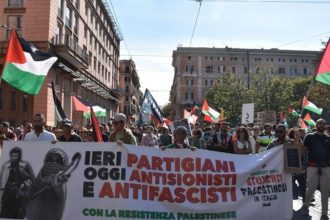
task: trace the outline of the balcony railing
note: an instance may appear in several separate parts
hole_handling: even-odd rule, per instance
[[[11,7],[19,7],[23,6],[23,0],[8,0],[8,6]]]
[[[81,48],[78,44],[71,36],[67,35],[56,35],[53,39],[53,45],[56,46],[65,46],[69,48],[77,55],[82,59],[82,61],[89,65],[90,61],[90,58],[87,52]]]

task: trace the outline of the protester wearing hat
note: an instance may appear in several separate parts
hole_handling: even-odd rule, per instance
[[[57,139],[56,138],[55,134],[50,132],[45,129],[45,118],[44,114],[40,113],[36,113],[34,116],[33,123],[33,128],[34,130],[26,134],[24,138],[24,141],[47,141],[56,142]]]
[[[0,139],[3,140],[15,140],[16,142],[17,138],[17,137],[15,133],[10,129],[10,125],[9,122],[2,122],[0,125],[0,132],[1,130]]]
[[[116,113],[112,122],[113,127],[114,131],[112,132],[111,133],[109,139],[110,142],[117,142],[117,144],[122,145],[123,143],[128,144],[137,145],[136,139],[131,130],[125,128],[127,119],[124,113],[118,113],[117,114]]]
[[[173,139],[174,137],[173,144],[172,144],[165,146],[159,147],[164,150],[167,148],[174,149],[190,149],[194,150],[196,149],[195,147],[191,147],[187,144],[186,143],[186,139],[188,134],[188,130],[183,126],[179,126],[177,127],[176,127],[173,133]]]
[[[82,138],[76,133],[72,130],[72,123],[69,119],[65,118],[64,118],[61,123],[61,128],[63,132],[63,133],[59,138],[58,140],[61,142],[82,142]]]

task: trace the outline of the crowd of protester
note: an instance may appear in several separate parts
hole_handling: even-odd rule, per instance
[[[293,175],[293,180],[294,188],[297,188],[304,204],[301,210],[304,214],[308,215],[308,207],[313,199],[314,191],[319,187],[322,198],[322,219],[328,219],[327,214],[327,208],[328,196],[330,188],[330,125],[326,126],[325,120],[321,119],[317,120],[316,127],[311,131],[297,127],[288,129],[286,125],[282,124],[275,125],[265,124],[263,126],[247,125],[241,125],[231,128],[227,122],[219,122],[212,124],[205,124],[201,125],[198,123],[191,125],[191,131],[182,125],[171,129],[166,125],[158,127],[147,124],[139,126],[128,124],[126,116],[121,113],[117,113],[108,123],[99,125],[102,133],[102,138],[104,142],[116,142],[120,145],[127,144],[157,148],[164,150],[167,148],[184,148],[206,150],[237,154],[255,154],[268,150],[286,143],[295,143],[301,146],[302,154],[302,163],[305,170],[300,174]],[[91,142],[96,141],[91,124],[79,129],[74,129],[72,121],[66,118],[62,120],[57,128],[50,129],[45,123],[45,116],[41,113],[35,114],[32,122],[28,122],[23,125],[16,128],[11,127],[9,122],[4,121],[0,125],[0,140],[24,141],[79,142]]]

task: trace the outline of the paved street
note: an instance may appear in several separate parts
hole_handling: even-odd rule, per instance
[[[293,200],[293,209],[294,211],[293,216],[293,220],[319,220],[321,216],[321,206],[320,195],[319,191],[316,191],[315,194],[315,201],[312,206],[309,207],[310,215],[310,217],[308,217],[301,215],[298,211],[302,205],[302,201],[301,198],[297,199],[298,200]],[[329,213],[330,208],[329,206],[328,212],[328,216],[330,215],[330,211]],[[329,203],[328,205],[330,205],[330,200]]]

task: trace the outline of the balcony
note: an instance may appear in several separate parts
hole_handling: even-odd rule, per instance
[[[72,37],[68,35],[56,35],[53,39],[52,41],[53,45],[53,49],[55,53],[64,59],[78,69],[84,69],[88,68],[90,61],[89,57],[86,51],[84,51]]]

